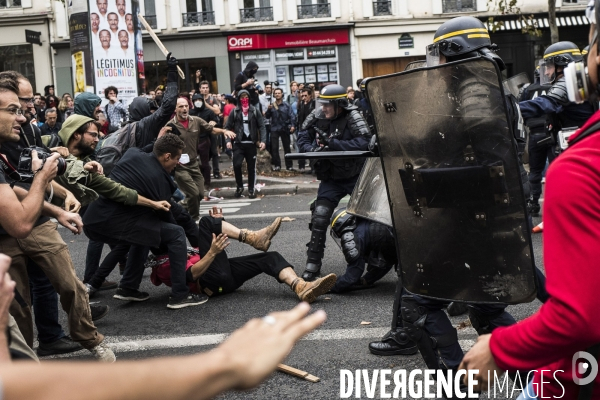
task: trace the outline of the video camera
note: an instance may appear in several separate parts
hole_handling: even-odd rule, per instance
[[[21,177],[20,182],[30,183],[34,180],[35,173],[32,168],[32,151],[35,150],[39,159],[42,160],[42,168],[45,163],[46,159],[52,155],[44,149],[36,146],[31,146],[22,150],[19,160],[17,171]],[[57,175],[63,175],[66,171],[66,161],[62,158],[58,158],[58,168]]]

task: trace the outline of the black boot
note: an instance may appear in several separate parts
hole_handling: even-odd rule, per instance
[[[466,304],[465,303],[457,302],[451,302],[447,307],[447,311],[450,316],[458,316],[467,313],[468,309]]]
[[[418,353],[418,347],[413,341],[409,339],[408,335],[404,332],[404,328],[400,327],[393,330],[391,330],[383,337],[381,341],[371,342],[369,345],[369,349],[372,354],[383,356],[402,355],[410,355]]]
[[[537,200],[529,199],[527,202],[527,210],[530,215],[534,217],[539,217],[540,215],[541,207],[538,202]]]
[[[311,282],[315,280],[320,277],[320,273],[321,265],[320,263],[318,264],[308,262],[306,265],[306,268],[302,275],[302,279],[303,279],[307,282]]]

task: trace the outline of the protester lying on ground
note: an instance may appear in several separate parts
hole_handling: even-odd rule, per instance
[[[278,252],[267,252],[271,243],[271,239],[277,232],[281,223],[281,217],[277,218],[270,226],[254,232],[238,228],[223,220],[222,209],[214,207],[209,212],[210,216],[205,216],[200,219],[199,226],[199,251],[188,259],[186,267],[186,280],[191,290],[195,292],[203,292],[209,296],[231,293],[241,286],[247,281],[263,273],[273,277],[279,282],[287,284],[296,293],[300,300],[312,303],[319,296],[329,291],[336,281],[336,274],[331,274],[311,282],[306,282],[296,275],[291,264]],[[151,280],[156,285],[164,284],[171,286],[170,278],[169,257],[163,253],[155,259]],[[229,258],[224,250],[229,244],[228,238],[232,238],[266,252],[241,257]]]
[[[326,318],[325,312],[321,310],[309,315],[310,307],[304,302],[289,311],[272,313],[262,319],[254,319],[235,332],[222,344],[210,352],[188,356],[116,363],[110,366],[90,363],[68,361],[36,363],[8,363],[6,327],[8,314],[6,308],[14,284],[7,273],[10,263],[10,258],[0,254],[0,398],[7,400],[20,399],[36,400],[45,399],[79,400],[84,392],[87,399],[108,400],[199,400],[210,399],[227,390],[243,390],[255,387],[268,377],[290,352],[294,344],[301,338],[322,324]],[[159,370],[161,379],[156,379]]]

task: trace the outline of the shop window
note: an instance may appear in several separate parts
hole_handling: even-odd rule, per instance
[[[212,93],[218,93],[218,85],[216,79],[216,64],[214,58],[202,58],[196,59],[179,60],[179,65],[186,74],[186,80],[179,79],[179,86],[180,90],[189,92],[194,88],[196,71],[201,70],[201,80],[206,80],[210,82]],[[166,74],[167,70],[166,61],[158,61],[154,62],[144,62],[145,71],[144,92],[153,90],[160,85],[166,85]]]
[[[373,1],[373,15],[376,16],[388,15],[392,15],[391,0],[383,1],[382,1],[377,0]]]
[[[297,83],[312,84],[319,90],[324,86],[328,84],[338,84],[338,74],[337,63],[325,63],[321,64],[314,64],[298,66],[289,66],[293,82],[296,81]]]
[[[248,22],[273,21],[273,7],[271,7],[270,0],[243,0],[243,7],[240,11],[240,19],[241,23]]]
[[[22,5],[21,0],[0,0],[0,8],[14,8],[21,7]]]
[[[331,4],[326,0],[301,0],[301,2],[298,6],[298,19],[318,18],[322,18],[331,17]]]
[[[187,27],[190,26],[196,26],[215,25],[215,16],[212,4],[212,0],[186,0],[186,12],[182,14],[183,22],[183,26]]]
[[[30,82],[35,91],[36,84],[35,81],[35,75],[34,64],[33,49],[31,44],[26,45],[4,46],[0,47],[0,70],[4,71],[9,70],[14,70],[19,72],[25,76]],[[45,83],[50,85],[50,82]]]
[[[442,2],[443,12],[446,13],[459,12],[476,11],[476,7],[475,0],[443,0]]]

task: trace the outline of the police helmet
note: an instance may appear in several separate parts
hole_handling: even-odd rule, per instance
[[[533,74],[534,76],[534,80],[538,80],[540,77],[540,67],[538,64],[535,69]]]
[[[335,119],[338,115],[340,109],[349,109],[351,108],[349,103],[346,90],[343,86],[336,84],[325,85],[321,90],[317,101],[321,106],[316,113],[317,118],[326,119]]]
[[[341,237],[343,233],[349,230],[354,230],[356,227],[356,219],[354,215],[348,213],[345,207],[339,209],[332,215],[330,224],[332,232],[338,237]]]
[[[543,59],[539,61],[540,71],[540,83],[543,85],[552,84],[555,80],[557,75],[556,70],[557,67],[566,67],[571,62],[581,61],[583,59],[579,48],[573,42],[563,41],[550,45],[544,52]]]
[[[589,50],[589,45],[587,45],[583,50],[582,48],[581,54],[582,56],[586,56],[588,54]]]
[[[501,58],[494,53],[498,46],[491,43],[488,30],[484,24],[478,18],[467,16],[453,18],[441,25],[437,30],[434,36],[433,44],[428,45],[426,49],[427,60],[427,66],[434,66],[439,64],[440,55],[444,55],[447,62],[482,56],[492,60],[499,66],[500,70],[505,70],[505,65]]]

